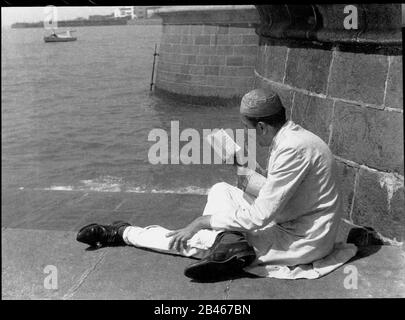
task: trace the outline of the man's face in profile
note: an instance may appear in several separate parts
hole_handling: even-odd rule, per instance
[[[266,146],[266,142],[262,134],[263,133],[262,130],[258,129],[246,116],[242,115],[240,116],[241,120],[241,121],[244,127],[245,133],[245,142],[249,140],[247,139],[248,135],[248,129],[252,129],[256,131],[256,144],[263,147],[264,146]]]

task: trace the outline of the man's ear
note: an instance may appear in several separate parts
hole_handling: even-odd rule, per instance
[[[259,130],[259,134],[262,135],[266,134],[266,128],[267,130],[265,123],[264,123],[261,121],[260,120],[257,124],[257,129]]]

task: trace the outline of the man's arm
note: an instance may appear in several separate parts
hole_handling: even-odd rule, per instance
[[[305,177],[310,167],[310,163],[309,159],[293,148],[289,148],[279,151],[274,160],[274,165],[269,170],[268,177],[257,198],[250,207],[240,208],[232,212],[226,212],[228,214],[212,216],[210,221],[212,229],[254,230],[263,227],[272,221],[283,209]]]
[[[238,181],[238,188],[239,188],[255,197],[257,197],[261,189],[264,185],[266,182],[266,177],[260,174],[255,171],[248,168],[242,167],[237,167]]]

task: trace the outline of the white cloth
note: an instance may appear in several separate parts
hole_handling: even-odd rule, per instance
[[[203,258],[211,247],[218,233],[224,230],[236,230],[244,232],[250,244],[254,247],[257,257],[256,261],[244,270],[260,276],[287,279],[307,278],[312,279],[320,277],[334,270],[352,258],[358,250],[353,244],[335,243],[337,232],[342,214],[341,196],[338,184],[336,163],[329,148],[320,138],[289,120],[279,131],[273,141],[270,151],[267,180],[256,198],[235,187],[223,182],[215,184],[209,192],[203,215],[211,215],[211,226],[214,230],[201,230],[188,241],[188,247],[180,252],[167,249],[170,239],[164,236],[170,231],[157,225],[144,228],[128,227],[123,234],[126,243],[163,252]]]

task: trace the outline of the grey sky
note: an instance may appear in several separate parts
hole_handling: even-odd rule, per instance
[[[44,7],[1,7],[1,14],[2,26],[9,26],[13,23],[18,22],[33,22],[42,21],[44,17]],[[123,6],[112,6],[108,7],[98,6],[92,7],[58,7],[58,20],[73,19],[78,17],[82,17],[86,18],[90,15],[97,14],[108,14],[113,13],[114,9]]]

